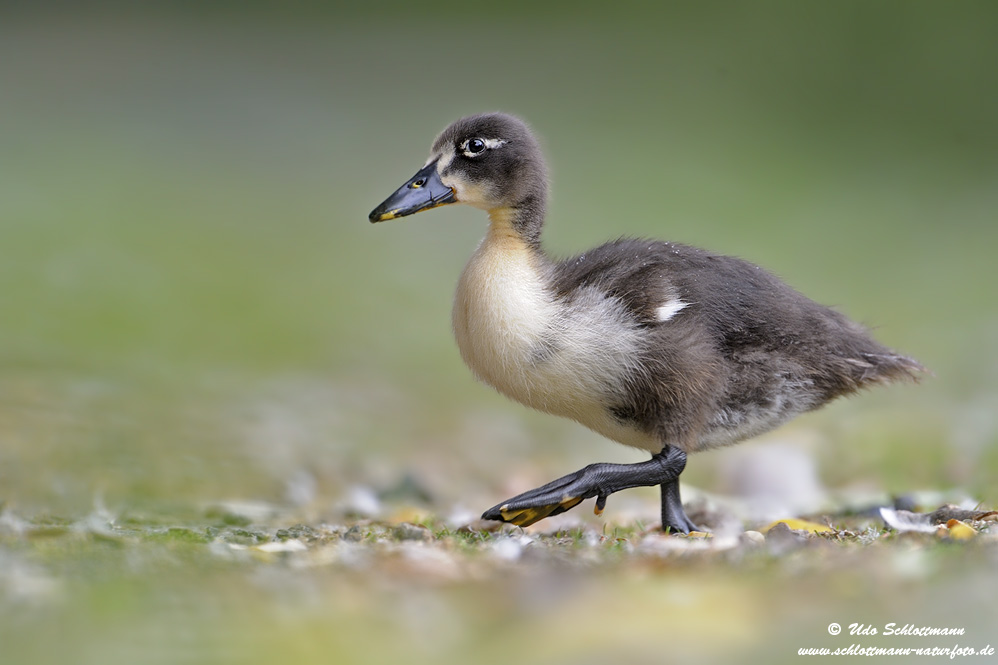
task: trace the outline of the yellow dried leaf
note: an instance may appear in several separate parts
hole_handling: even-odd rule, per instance
[[[763,533],[767,533],[778,524],[783,523],[793,530],[798,530],[807,531],[813,533],[830,532],[835,531],[831,527],[813,522],[796,518],[780,519],[772,523],[759,530]]]
[[[948,530],[941,533],[952,540],[967,540],[971,539],[977,535],[976,530],[972,527],[961,521],[956,519],[951,519],[946,524]]]

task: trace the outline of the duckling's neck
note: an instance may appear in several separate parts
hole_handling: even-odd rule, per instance
[[[548,286],[549,264],[539,245],[539,225],[524,216],[524,210],[519,208],[502,208],[489,211],[490,223],[488,232],[466,266],[459,281],[453,311],[453,325],[462,357],[479,378],[523,403],[529,390],[524,384],[522,368],[544,343],[544,335],[557,315],[557,309]]]
[[[490,226],[489,235],[513,235],[527,245],[529,249],[541,255],[540,239],[545,213],[545,197],[531,194],[513,206],[493,209],[489,211]]]

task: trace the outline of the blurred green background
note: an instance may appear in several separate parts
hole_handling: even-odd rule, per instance
[[[875,327],[878,339],[921,359],[935,374],[921,385],[872,392],[812,414],[770,436],[816,454],[823,483],[834,488],[859,485],[889,492],[957,488],[993,506],[998,462],[998,367],[995,251],[998,246],[998,6],[989,2],[818,2],[602,3],[472,5],[381,2],[351,8],[317,4],[3,5],[0,9],[0,502],[22,515],[84,516],[97,505],[166,517],[196,514],[212,501],[253,500],[329,514],[352,486],[390,487],[408,474],[429,491],[433,510],[481,510],[507,495],[509,476],[541,482],[594,461],[637,461],[642,454],[609,443],[573,424],[529,412],[472,381],[451,338],[449,309],[457,275],[486,228],[482,212],[456,206],[390,224],[368,225],[366,214],[422,165],[435,134],[460,115],[498,109],[522,115],[543,138],[555,187],[544,241],[561,256],[624,234],[668,238],[738,255],[767,267],[805,293]],[[81,588],[59,611],[83,644],[93,626],[70,619],[102,606],[112,626],[135,605],[155,615],[162,600],[99,556],[83,564],[57,559]],[[692,459],[684,480],[723,492],[717,470],[727,450]],[[338,606],[271,644],[276,653],[305,636],[314,639],[345,610]],[[168,575],[194,606],[204,572],[192,565]],[[463,599],[435,597],[444,618],[476,604]],[[244,583],[220,573],[221,598]],[[491,615],[476,616],[467,630],[489,632]],[[87,584],[87,565],[102,571]]]

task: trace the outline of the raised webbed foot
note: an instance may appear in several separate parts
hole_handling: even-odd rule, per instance
[[[569,510],[588,498],[597,497],[595,512],[599,515],[605,506],[607,497],[614,492],[634,487],[661,485],[676,480],[685,467],[686,455],[682,450],[667,445],[662,451],[645,462],[626,464],[596,463],[562,477],[543,486],[523,493],[485,511],[483,519],[509,522],[519,526],[527,526],[547,517]]]

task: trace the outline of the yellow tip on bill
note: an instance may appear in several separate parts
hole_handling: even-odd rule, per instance
[[[383,213],[374,221],[378,222],[390,220],[397,218],[398,210],[394,210]]]

